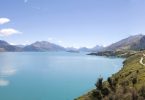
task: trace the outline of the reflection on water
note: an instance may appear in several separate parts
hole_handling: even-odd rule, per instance
[[[0,77],[7,77],[12,75],[16,73],[16,69],[15,69],[12,67],[3,67],[0,72]]]
[[[0,86],[5,86],[9,85],[9,81],[8,80],[0,79]]]
[[[9,82],[8,78],[16,73],[17,69],[12,66],[11,63],[12,61],[13,63],[12,59],[10,59],[4,55],[0,58],[2,64],[0,64],[4,66],[0,66],[0,87],[4,86],[8,86],[10,84],[10,80]],[[5,62],[6,62],[6,63],[5,64]]]
[[[4,66],[0,68],[0,86],[5,86],[9,85],[9,80],[8,82],[7,78],[15,74],[16,73],[16,69],[12,68],[14,67],[8,66]]]

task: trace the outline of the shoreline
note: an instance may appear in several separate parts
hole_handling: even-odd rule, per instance
[[[132,87],[131,82],[132,76],[134,76],[136,72],[137,77],[136,75],[137,79],[138,77],[138,82],[135,86],[137,90],[139,90],[145,81],[145,77],[144,79],[141,79],[141,77],[143,73],[140,72],[143,71],[139,69],[144,69],[145,71],[145,68],[141,66],[144,66],[139,63],[140,59],[141,56],[142,58],[142,53],[145,52],[145,51],[139,51],[141,52],[137,52],[137,53],[126,58],[125,59],[122,63],[123,65],[121,69],[117,72],[113,74],[112,74],[111,78],[116,78],[118,79],[117,83],[118,87],[123,82],[128,80],[129,84],[128,87],[132,88],[130,87]],[[93,100],[92,97],[93,91],[96,89],[92,89],[94,90],[88,92],[85,94],[84,94],[76,99],[73,100]],[[104,84],[107,82],[105,81],[102,83]],[[139,76],[138,74],[139,72]]]

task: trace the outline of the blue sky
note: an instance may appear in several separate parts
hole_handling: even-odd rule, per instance
[[[73,46],[76,47],[81,47],[85,46],[88,47],[92,47],[96,45],[108,45],[126,37],[140,33],[145,34],[145,0],[0,0],[0,18],[6,18],[10,20],[5,23],[0,23],[0,39],[5,40],[11,43],[16,44],[25,44],[34,42],[38,40],[40,41],[43,40],[62,45],[62,46],[69,47]],[[8,35],[3,33],[11,33]]]

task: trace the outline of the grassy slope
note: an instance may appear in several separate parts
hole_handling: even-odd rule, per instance
[[[119,72],[112,76],[114,77],[118,77],[119,81],[119,83],[124,82],[122,81],[127,81],[132,82],[131,81],[132,77],[137,76],[138,82],[135,86],[136,88],[140,88],[143,84],[144,82],[145,84],[145,66],[141,65],[139,62],[142,56],[143,52],[140,52],[126,59],[125,63],[124,61],[124,65],[123,67]],[[130,87],[131,85],[131,84],[130,82]],[[137,72],[138,70],[138,74]]]
[[[119,85],[120,84],[125,81],[127,81],[129,85],[127,86],[132,87],[133,87],[132,83],[131,81],[133,77],[137,77],[137,81],[138,81],[136,85],[135,83],[135,87],[137,90],[141,88],[141,85],[142,87],[145,83],[145,66],[141,65],[139,62],[142,56],[144,56],[141,54],[145,53],[145,51],[141,51],[143,52],[139,52],[134,55],[133,55],[129,57],[124,61],[124,65],[122,69],[117,73],[112,75],[112,78],[117,78],[118,80],[117,84]],[[88,93],[82,96],[75,100],[94,100],[96,99],[92,97],[92,91],[94,90],[91,91]],[[144,63],[145,61],[145,57],[143,61]]]

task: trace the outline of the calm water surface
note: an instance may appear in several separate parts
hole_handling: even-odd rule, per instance
[[[0,53],[0,100],[72,100],[77,97],[85,93],[91,89],[94,88],[94,84],[99,76],[101,75],[105,79],[112,74],[120,70],[120,69],[122,65],[122,61],[125,59],[117,58],[111,58],[92,56],[85,55],[85,53],[78,53],[56,52],[36,52],[38,53],[32,52],[23,52],[19,53]]]

